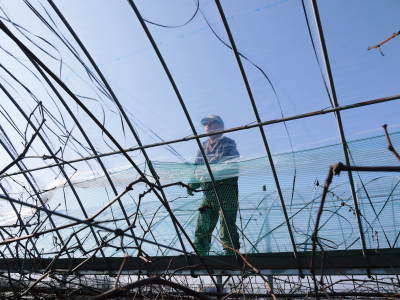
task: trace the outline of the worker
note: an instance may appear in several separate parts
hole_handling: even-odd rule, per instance
[[[223,245],[225,255],[232,255],[236,252],[232,249],[240,249],[239,236],[236,226],[236,220],[238,208],[238,177],[237,172],[226,172],[230,175],[218,176],[213,172],[215,178],[215,190],[214,190],[212,181],[205,176],[200,176],[197,181],[189,185],[189,195],[195,189],[200,187],[203,192],[203,197],[199,209],[199,214],[196,227],[194,244],[197,250],[200,255],[209,255],[210,246],[212,233],[217,223],[219,217],[220,223],[220,239]],[[227,161],[239,157],[239,153],[236,147],[235,141],[221,134],[209,135],[209,137],[202,145],[207,160],[211,165]],[[211,115],[201,120],[205,133],[209,134],[224,129],[224,123],[220,116],[215,115]],[[204,165],[205,162],[200,149],[195,160],[195,165]]]

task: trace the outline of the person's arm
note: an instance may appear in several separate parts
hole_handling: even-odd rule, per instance
[[[190,183],[188,183],[188,188],[187,190],[189,195],[193,195],[193,190],[200,188],[201,184],[198,178],[194,175],[193,176]],[[195,166],[193,170],[194,174],[197,167],[198,165],[201,169],[201,165],[205,164],[204,163],[204,162],[200,148],[197,152],[197,154],[194,163]]]

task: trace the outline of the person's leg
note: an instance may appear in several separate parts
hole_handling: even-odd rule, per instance
[[[223,209],[223,215],[225,216],[225,220],[223,220],[222,211],[221,212],[220,221],[221,225],[220,234],[220,238],[223,244],[224,249],[226,254],[234,254],[234,251],[229,248],[240,249],[239,236],[236,225],[237,207],[232,209]]]
[[[195,239],[194,244],[196,248],[200,255],[208,255],[210,248],[211,239],[212,233],[217,223],[218,219],[218,209],[212,207],[208,205],[203,202],[199,209],[199,214],[195,232]]]
[[[240,249],[239,236],[236,225],[236,221],[238,209],[238,178],[231,178],[224,180],[225,184],[221,186],[220,191],[222,198],[223,207],[220,211],[221,218],[220,221],[221,226],[220,233],[220,237],[223,244],[224,249],[227,254],[234,254],[234,251],[228,248]],[[225,219],[222,219],[224,215]]]

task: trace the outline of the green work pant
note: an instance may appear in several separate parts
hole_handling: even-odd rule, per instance
[[[204,191],[204,196],[201,204],[199,208],[200,213],[199,214],[195,234],[195,239],[194,244],[200,255],[208,255],[210,247],[212,233],[215,228],[219,217],[220,219],[220,238],[226,251],[231,254],[233,252],[229,248],[240,249],[239,236],[236,226],[236,220],[238,208],[238,178],[235,177],[216,181],[216,189],[221,205],[220,204],[214,192],[211,182],[203,183],[202,182],[201,187]]]

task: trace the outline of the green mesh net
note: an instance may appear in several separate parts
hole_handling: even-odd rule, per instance
[[[135,185],[131,193],[121,199],[129,218],[138,222],[134,232],[138,236],[178,249],[193,250],[187,239],[180,233],[183,238],[179,239],[171,216],[171,212],[181,224],[191,241],[197,243],[199,249],[205,251],[210,247],[209,255],[220,254],[226,243],[228,247],[238,248],[245,253],[259,253],[293,251],[287,226],[292,228],[297,250],[311,250],[311,237],[317,212],[320,205],[323,184],[330,165],[344,160],[342,146],[337,144],[293,153],[275,154],[273,158],[284,200],[289,216],[289,224],[285,219],[270,166],[266,157],[247,160],[239,160],[217,164],[211,166],[216,182],[219,201],[215,195],[206,167],[192,164],[165,162],[152,162],[162,185],[171,185],[163,189],[171,211],[170,213],[153,193],[148,193],[140,198],[140,194],[148,188],[143,183]],[[400,208],[399,177],[397,173],[353,172],[361,214],[361,221],[368,248],[386,248],[399,246],[399,221],[395,217]],[[356,219],[347,175],[344,171],[340,176],[335,176],[329,191],[320,223],[319,236],[321,244],[325,250],[361,248],[359,228]],[[385,135],[348,142],[352,165],[399,165],[398,161],[387,149]],[[112,199],[109,195],[107,181],[103,176],[80,176],[71,178],[75,189],[83,197],[88,215],[92,215]],[[64,201],[73,197],[72,192],[64,182],[55,182],[43,196],[51,207],[65,203],[65,212],[76,217],[81,215],[80,209],[70,201]],[[121,191],[138,176],[131,167],[110,171],[112,181]],[[119,228],[126,227],[121,209],[115,203],[96,219],[109,221]],[[144,243],[143,250],[152,255],[176,255],[180,252]],[[187,188],[175,183],[198,184],[197,191],[189,196]],[[400,131],[391,135],[395,145],[400,143]],[[222,219],[221,203],[226,217],[231,219],[225,228]],[[57,224],[65,224],[66,220],[54,217]],[[91,239],[84,231],[81,239]],[[26,219],[32,216],[32,210],[25,214]],[[118,255],[113,249],[108,255]],[[43,241],[45,248],[49,241]],[[129,245],[135,242],[124,242]],[[69,231],[62,233],[67,236]]]

